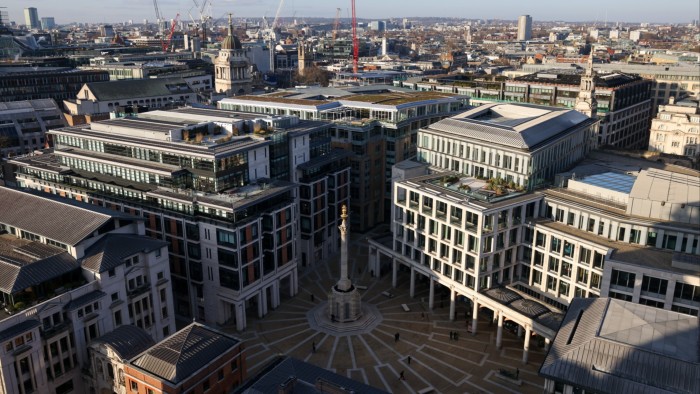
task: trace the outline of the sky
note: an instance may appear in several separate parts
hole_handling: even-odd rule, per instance
[[[687,23],[700,18],[700,0],[581,0],[577,1],[557,0],[501,0],[497,1],[465,0],[443,0],[428,2],[421,0],[356,0],[356,10],[358,18],[369,19],[381,19],[422,16],[515,20],[519,15],[530,14],[534,21],[596,21],[612,23],[618,22]],[[23,8],[36,7],[40,18],[53,16],[58,24],[73,22],[114,23],[132,20],[136,23],[144,20],[155,21],[155,10],[151,0],[63,0],[2,0],[0,6],[5,7],[11,20],[24,24]],[[281,0],[211,0],[212,6],[211,17],[218,19],[231,12],[237,17],[266,17],[273,20]],[[280,16],[290,17],[296,14],[297,19],[306,16],[335,18],[336,8],[342,8],[342,17],[349,16],[350,0],[283,0]],[[164,19],[172,19],[179,12],[181,20],[198,19],[199,13],[194,1],[200,4],[204,0],[158,0],[159,8]]]

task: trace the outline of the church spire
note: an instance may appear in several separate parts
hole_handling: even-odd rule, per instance
[[[233,36],[233,26],[232,17],[232,13],[227,14],[229,15],[228,22],[229,22],[228,31],[228,36],[231,37]]]
[[[581,75],[580,90],[576,100],[575,110],[594,119],[597,115],[597,101],[595,97],[595,73],[593,69],[593,50],[589,55],[585,72]]]

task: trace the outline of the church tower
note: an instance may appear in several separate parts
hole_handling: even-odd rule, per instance
[[[591,118],[596,118],[597,114],[597,102],[595,96],[595,73],[593,70],[593,52],[591,51],[585,73],[581,76],[580,91],[577,97],[574,109]]]
[[[250,94],[252,90],[252,79],[250,75],[250,65],[239,39],[233,35],[232,14],[229,14],[229,25],[228,36],[222,41],[220,53],[214,61],[215,71],[215,89],[217,93],[223,93],[229,96],[238,95]]]
[[[307,52],[308,48],[307,48],[306,44],[301,41],[298,41],[298,74],[303,77],[305,69],[311,67],[312,59],[307,57],[308,56]]]

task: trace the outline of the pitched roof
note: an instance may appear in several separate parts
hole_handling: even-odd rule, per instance
[[[40,321],[36,319],[28,319],[7,328],[7,329],[0,331],[0,341],[4,342],[6,340],[14,337],[18,335],[26,332],[36,327],[41,325]]]
[[[59,198],[46,194],[38,194],[0,187],[0,200],[3,204],[0,214],[0,222],[71,246],[74,246],[114,218],[118,217],[122,218],[137,219],[136,217],[88,204],[67,199]]]
[[[71,311],[92,303],[92,302],[97,301],[104,297],[106,293],[100,290],[94,290],[72,300],[64,306],[64,310]]]
[[[429,126],[426,130],[450,134],[471,139],[476,139],[520,149],[534,150],[546,142],[567,134],[570,131],[595,122],[577,111],[539,106],[519,104],[486,104],[456,116],[444,119]]]
[[[1,235],[0,240],[0,293],[13,294],[32,286],[54,279],[79,267],[77,261],[66,251],[57,247],[42,244],[34,241],[22,240],[10,235]]]
[[[696,393],[700,376],[700,358],[698,317],[608,298],[575,298],[569,307],[567,314],[539,372],[542,376],[582,388],[588,392],[609,393],[631,392],[638,393]]]
[[[85,253],[85,257],[82,261],[82,267],[97,273],[108,271],[124,263],[123,259],[140,252],[148,252],[166,246],[166,242],[140,235],[126,234],[115,234],[111,233],[104,236],[97,242],[88,248]]]
[[[160,342],[132,360],[131,364],[145,371],[175,384],[190,376],[213,360],[219,357],[233,347],[238,345],[240,341],[234,338],[197,323],[192,324]]]
[[[338,390],[338,392],[373,394],[386,394],[387,392],[367,385],[309,363],[290,357],[284,357],[277,359],[246,384],[235,391],[236,394],[261,394],[276,393],[282,384],[292,378],[296,378],[299,383],[295,384],[291,392],[298,394],[315,394],[319,393],[315,386],[318,379],[332,386],[343,387],[345,391]],[[329,392],[335,392],[329,387]]]
[[[125,100],[130,100],[147,97],[189,94],[193,92],[182,78],[150,78],[146,79],[123,80],[103,82],[91,82],[86,84],[98,101]]]
[[[112,331],[100,337],[95,342],[102,343],[112,348],[122,359],[126,360],[131,359],[155,344],[155,342],[145,330],[133,325],[121,325]]]

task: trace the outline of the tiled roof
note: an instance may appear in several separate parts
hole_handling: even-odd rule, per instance
[[[175,384],[190,376],[213,360],[239,344],[239,340],[199,324],[193,323],[152,347],[131,361],[133,365],[149,373]]]
[[[60,199],[47,194],[38,194],[0,187],[0,200],[3,204],[0,210],[0,222],[71,246],[76,245],[115,217],[137,219],[129,215],[68,199]]]
[[[99,290],[95,290],[74,299],[68,303],[64,306],[64,310],[71,311],[92,303],[93,302],[99,300],[107,294]]]
[[[132,100],[135,98],[161,96],[175,96],[178,100],[180,95],[193,93],[182,78],[167,78],[163,79],[159,78],[152,79],[148,79],[122,80],[116,81],[87,83],[88,87],[94,96],[101,101],[122,100]],[[173,91],[167,88],[170,85],[175,85],[178,84],[182,85],[184,89]]]
[[[38,320],[34,319],[29,319],[23,321],[8,328],[0,332],[0,343],[6,340],[14,337],[18,335],[26,332],[40,325],[41,324]]]
[[[166,242],[138,235],[126,234],[107,234],[85,251],[85,257],[82,262],[82,267],[98,273],[108,271],[124,263],[125,258],[140,252],[148,252],[166,246]]]
[[[697,393],[700,376],[700,353],[698,345],[698,317],[608,298],[575,298],[569,307],[567,314],[539,372],[542,376],[593,392],[602,393]]]
[[[306,362],[290,357],[285,357],[276,360],[255,377],[249,380],[247,384],[235,391],[236,394],[262,394],[277,393],[281,384],[286,382],[291,377],[296,378],[297,382],[291,391],[295,394],[316,394],[320,392],[314,387],[318,379],[337,387],[342,387],[346,391],[335,391],[330,388],[328,392],[339,392],[373,394],[386,394],[385,391],[367,385]]]
[[[18,292],[27,288],[53,279],[78,268],[78,263],[70,254],[62,249],[32,241],[22,240],[10,235],[1,235],[0,240],[0,292],[11,294]]]
[[[111,347],[122,359],[126,360],[131,359],[155,344],[155,342],[145,330],[133,325],[122,325],[110,332],[98,338],[95,342],[104,344]]]

